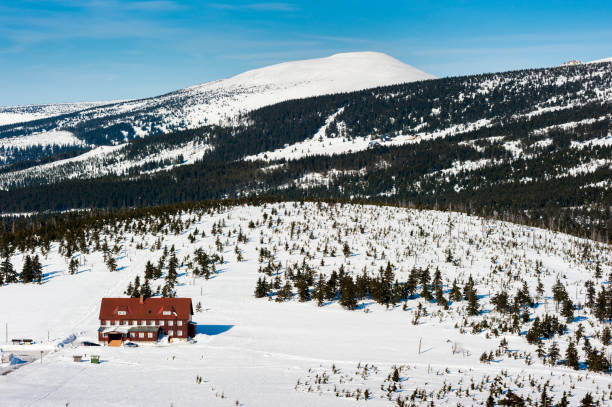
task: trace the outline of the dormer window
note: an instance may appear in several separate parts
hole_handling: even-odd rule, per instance
[[[126,311],[118,311],[118,315],[126,315],[127,314]]]
[[[171,311],[167,310],[164,310],[163,313],[163,315],[171,315]]]

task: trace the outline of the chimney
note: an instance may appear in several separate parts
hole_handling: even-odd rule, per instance
[[[142,295],[140,295],[139,303],[142,304],[144,304],[144,296]]]

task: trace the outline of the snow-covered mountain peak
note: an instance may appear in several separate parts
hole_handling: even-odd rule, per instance
[[[248,71],[223,81],[214,82],[218,84],[248,86],[292,84],[316,82],[327,92],[356,90],[374,87],[436,78],[435,77],[383,53],[375,52],[354,52],[336,54],[329,57],[287,62]]]
[[[57,118],[56,123],[44,125],[46,129],[71,129],[93,120],[96,126],[106,128],[123,125],[133,129],[134,135],[143,136],[194,128],[209,124],[224,124],[237,118],[239,114],[284,101],[328,94],[348,92],[383,86],[429,79],[433,76],[380,52],[355,52],[334,55],[324,58],[287,62],[248,71],[230,78],[204,83],[152,98],[119,102],[96,107],[86,106],[69,117]],[[29,135],[34,131],[20,128],[20,135]],[[16,121],[5,120],[4,125]],[[116,133],[112,138],[118,141]]]

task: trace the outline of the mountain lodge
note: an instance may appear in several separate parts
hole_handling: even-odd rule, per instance
[[[164,336],[168,336],[170,341],[177,340],[186,340],[191,337],[195,336],[195,324],[190,320],[193,313],[191,298],[141,298],[102,298],[99,317],[101,326],[98,330],[98,340],[111,346],[120,346],[124,341],[153,342],[157,341]]]

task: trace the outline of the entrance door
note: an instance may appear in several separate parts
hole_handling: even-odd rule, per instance
[[[122,334],[120,333],[108,333],[108,345],[111,346],[118,347],[122,345]]]

